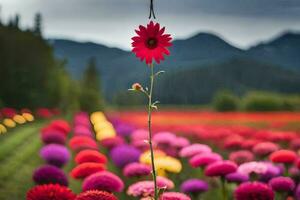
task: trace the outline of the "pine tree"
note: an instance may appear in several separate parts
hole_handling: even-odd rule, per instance
[[[17,14],[15,16],[14,23],[14,27],[19,28],[20,16],[21,15]]]
[[[33,31],[36,36],[42,36],[42,15],[39,13],[38,12],[35,16],[34,21],[34,26]]]
[[[95,58],[90,58],[82,79],[81,84],[81,85],[80,106],[82,110],[89,112],[92,112],[98,110],[102,110],[103,108],[103,99],[101,94],[100,77],[97,69],[96,62]]]

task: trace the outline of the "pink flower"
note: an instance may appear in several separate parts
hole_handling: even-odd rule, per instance
[[[249,175],[252,173],[259,174],[263,174],[267,172],[268,168],[266,164],[262,162],[258,162],[252,161],[254,162],[248,162],[243,164],[239,166],[237,171],[240,173],[244,174]]]
[[[209,165],[205,168],[205,172],[204,172],[206,176],[224,176],[230,173],[232,173],[236,171],[237,170],[237,166],[234,162],[226,160],[224,161],[218,161],[213,163]]]
[[[279,148],[280,147],[276,144],[271,142],[264,142],[257,144],[253,147],[252,151],[255,152],[253,153],[259,156],[266,156],[273,152],[278,150]]]
[[[204,153],[208,153],[212,152],[211,148],[207,145],[203,144],[191,144],[193,145],[187,146],[181,149],[180,154],[179,152],[180,157],[191,157],[198,154]]]
[[[146,176],[150,175],[151,171],[151,167],[147,165],[140,163],[131,163],[127,165],[126,165],[124,169],[123,170],[123,175],[127,177],[137,177]]]
[[[167,192],[163,193],[160,197],[159,200],[191,200],[191,198],[186,195],[182,193],[174,192]]]
[[[146,197],[153,196],[154,194],[154,185],[153,181],[139,181],[129,186],[128,191],[127,189],[127,194],[131,196],[138,197]],[[174,188],[174,183],[170,180],[166,178],[161,177],[157,177],[157,184],[158,188],[163,188],[168,190]]]
[[[243,163],[252,161],[254,160],[254,156],[253,153],[247,150],[239,150],[241,151],[236,151],[231,153],[229,156],[229,160],[230,160],[238,164],[239,165]]]
[[[205,167],[205,166],[215,162],[218,161],[222,160],[222,158],[219,154],[215,153],[209,153],[205,154],[201,154],[193,156],[189,161],[190,165],[193,167]]]

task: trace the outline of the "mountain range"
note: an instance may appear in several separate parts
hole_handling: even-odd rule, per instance
[[[238,48],[230,44],[220,37],[214,34],[208,33],[200,33],[192,37],[185,39],[173,41],[173,46],[170,48],[171,56],[167,57],[165,62],[158,66],[157,69],[167,71],[167,74],[162,77],[160,81],[161,84],[160,91],[166,89],[165,92],[156,92],[164,99],[173,98],[175,102],[171,103],[198,103],[207,102],[211,100],[213,93],[220,89],[228,88],[238,93],[249,90],[264,90],[287,93],[300,93],[300,34],[295,32],[285,32],[279,36],[268,41],[257,44],[246,50]],[[133,82],[138,82],[145,83],[147,73],[150,73],[145,64],[136,59],[133,53],[117,48],[112,48],[99,44],[88,42],[83,43],[70,40],[56,39],[50,39],[49,43],[53,46],[56,57],[63,59],[67,59],[68,63],[67,65],[68,69],[74,77],[79,79],[89,58],[94,57],[97,59],[97,66],[102,79],[103,87],[107,99],[111,100],[114,96],[130,87]],[[192,94],[190,99],[187,94],[177,90],[178,93],[187,96],[184,100],[177,100],[172,97],[175,90],[168,90],[170,83],[176,84],[187,84],[190,90],[194,93],[198,93],[197,98]],[[199,92],[205,90],[202,86],[205,80],[206,88],[211,88],[210,92]],[[188,83],[194,83],[190,86]],[[202,84],[200,88],[198,84]]]

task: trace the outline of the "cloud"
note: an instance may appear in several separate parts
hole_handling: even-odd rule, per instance
[[[155,9],[159,22],[168,27],[169,32],[173,33],[174,37],[179,38],[187,37],[199,31],[208,31],[218,33],[237,46],[246,47],[260,40],[269,38],[287,29],[293,29],[300,30],[300,0],[154,0],[155,4]],[[22,24],[27,25],[32,24],[33,16],[35,12],[42,12],[44,19],[44,24],[46,36],[51,37],[65,37],[74,38],[80,40],[90,40],[99,42],[114,46],[129,48],[131,35],[138,24],[145,24],[148,20],[149,4],[149,0],[42,0],[28,0],[24,1],[16,0],[0,0],[0,5],[3,5],[3,10],[6,17],[16,12],[20,13],[22,17]]]

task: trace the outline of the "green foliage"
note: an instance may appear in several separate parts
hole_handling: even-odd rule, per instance
[[[238,109],[239,101],[238,97],[237,97],[231,92],[227,90],[223,90],[218,92],[217,92],[213,100],[213,107],[218,111],[223,111],[221,112],[230,111],[234,111]]]
[[[35,36],[30,32],[21,31],[17,28],[13,27],[2,27],[0,29],[0,74],[1,82],[0,87],[1,95],[0,97],[7,106],[19,108],[22,107],[28,107],[49,106],[50,102],[49,89],[48,85],[52,78],[50,74],[57,66],[56,60],[54,59],[51,47],[41,38]]]
[[[250,92],[245,95],[242,100],[242,108],[247,111],[279,111],[284,110],[291,111],[298,110],[300,107],[300,96],[292,95],[285,95],[276,93],[264,92],[259,92],[255,91],[257,92]]]
[[[80,106],[79,102],[80,94],[80,86],[78,82],[73,80],[65,69],[66,61],[60,61],[54,58],[52,49],[48,44],[41,36],[41,17],[38,13],[35,20],[35,25],[34,32],[20,30],[16,25],[19,19],[17,16],[15,22],[10,26],[0,26],[0,77],[1,81],[0,88],[0,98],[5,106],[20,108],[26,107],[33,109],[39,107],[56,107],[60,108],[64,111],[74,111],[79,110]]]
[[[104,103],[101,94],[100,78],[96,67],[96,62],[94,58],[91,58],[84,73],[81,83],[80,90],[80,109],[88,112],[92,112],[97,110],[101,110],[103,109],[103,105]]]

